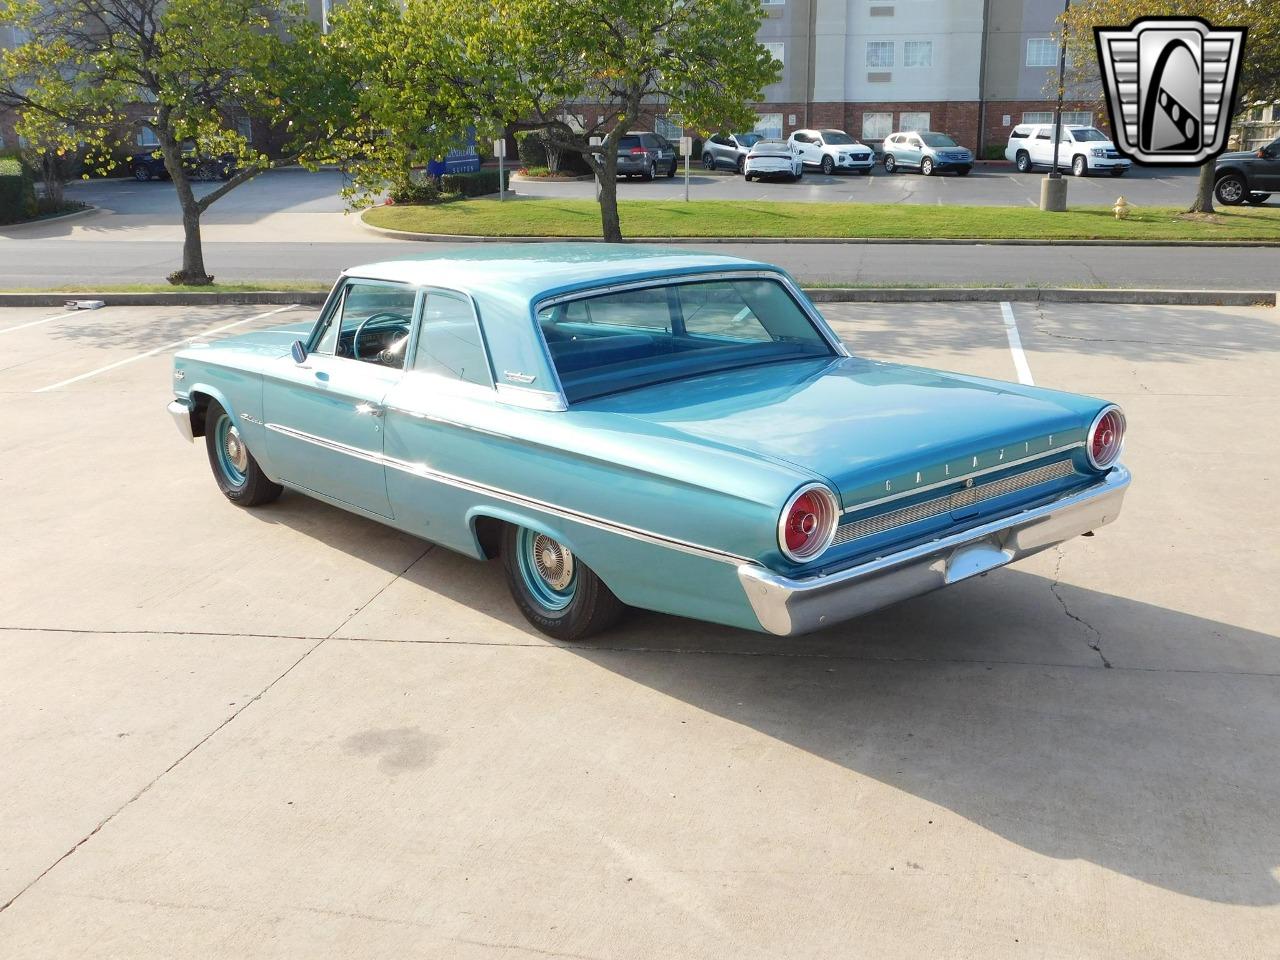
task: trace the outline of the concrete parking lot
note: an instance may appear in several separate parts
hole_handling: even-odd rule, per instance
[[[1119,522],[1022,564],[810,637],[784,640],[643,613],[593,644],[560,646],[530,630],[509,599],[499,571],[294,494],[254,512],[230,507],[213,486],[203,448],[182,443],[167,416],[170,353],[184,340],[299,319],[310,311],[243,307],[0,311],[0,754],[0,952],[6,959],[59,957],[842,958],[1274,958],[1280,936],[1280,620],[1280,514],[1275,509],[1280,318],[1275,310],[994,304],[824,307],[856,353],[1016,379],[1011,322],[1036,383],[1110,397],[1127,408],[1133,486]]]

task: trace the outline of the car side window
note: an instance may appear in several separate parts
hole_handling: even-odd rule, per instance
[[[677,286],[680,308],[686,333],[693,336],[704,335],[756,341],[772,341],[773,337],[744,298],[741,283],[709,282]],[[763,289],[764,285],[756,284],[752,288],[757,286]]]
[[[427,371],[486,386],[492,385],[484,347],[471,302],[460,295],[434,290],[426,294],[419,335],[412,366],[414,370]]]
[[[1046,129],[1038,131],[1035,138],[1039,140],[1047,140],[1051,139],[1051,133]]]
[[[335,307],[326,320],[324,327],[318,334],[312,353],[348,358],[402,369],[417,295],[416,289],[406,285],[352,281],[345,286]]]

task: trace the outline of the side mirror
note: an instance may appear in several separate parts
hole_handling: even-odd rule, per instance
[[[1272,157],[1273,153],[1270,148],[1264,147],[1256,151],[1255,156],[1261,159],[1267,159]]]
[[[300,340],[295,340],[291,346],[291,355],[296,364],[304,364],[308,356],[304,343]]]

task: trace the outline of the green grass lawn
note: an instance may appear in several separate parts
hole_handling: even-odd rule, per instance
[[[1280,209],[1247,207],[1223,209],[1213,222],[1183,217],[1177,208],[1135,208],[1128,221],[1115,220],[1110,208],[1083,207],[1052,215],[1033,208],[782,202],[706,201],[679,202],[621,201],[618,206],[625,237],[693,237],[974,238],[987,239],[1280,240]],[[595,201],[521,198],[504,201],[475,199],[429,206],[398,205],[375,207],[363,215],[374,226],[410,232],[497,236],[600,237],[599,210]]]

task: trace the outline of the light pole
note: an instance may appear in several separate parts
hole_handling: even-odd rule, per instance
[[[1048,176],[1042,181],[1040,203],[1040,209],[1044,211],[1061,212],[1066,210],[1067,184],[1059,168],[1059,157],[1062,126],[1062,114],[1065,91],[1066,43],[1067,17],[1071,0],[1064,0],[1064,12],[1060,42],[1058,81],[1054,128],[1052,165]]]

